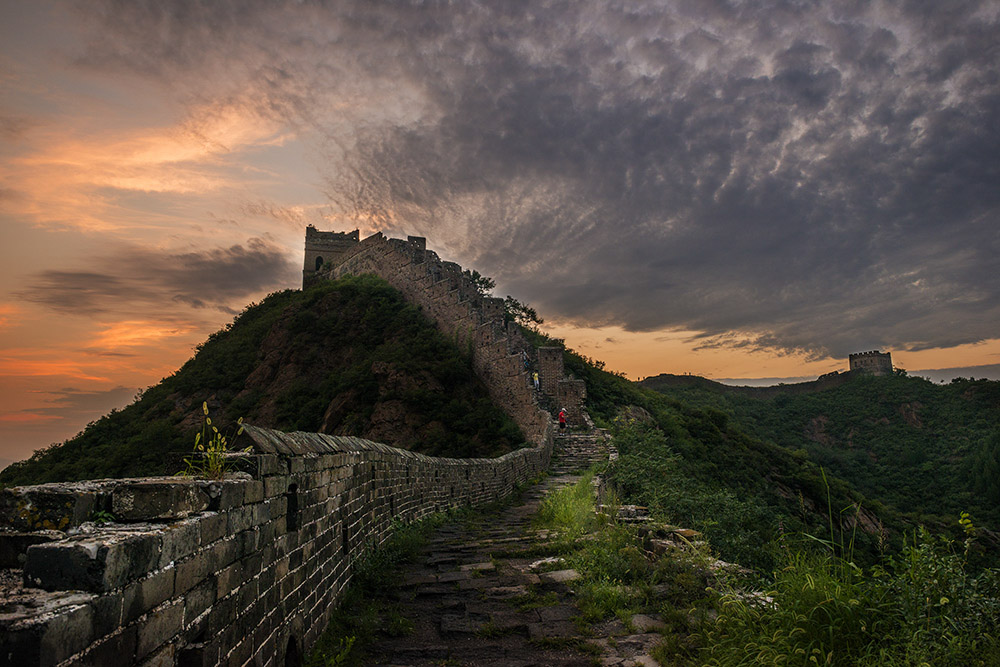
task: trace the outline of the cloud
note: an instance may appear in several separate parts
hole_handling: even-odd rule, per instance
[[[114,3],[115,11],[89,13],[104,19],[80,66],[129,71],[176,87],[178,94],[201,102],[215,95],[258,115],[313,132],[327,157],[327,190],[342,214],[392,232],[421,233],[446,254],[497,278],[499,284],[549,317],[587,325],[619,325],[630,331],[677,329],[700,332],[699,345],[806,352],[813,357],[881,347],[916,349],[958,345],[994,336],[1000,310],[1000,90],[995,46],[1000,28],[992,3],[718,2],[553,2],[471,5],[460,10],[447,3],[267,3]],[[96,291],[120,288],[89,277]]]
[[[121,386],[105,390],[86,390],[75,388],[63,388],[43,392],[47,397],[40,406],[14,412],[0,413],[0,423],[32,425],[56,421],[63,421],[69,423],[84,423],[101,415],[114,408],[119,408],[130,402],[137,390]]]
[[[28,285],[17,294],[22,299],[49,307],[59,312],[78,315],[119,314],[141,312],[161,315],[166,304],[177,303],[196,308],[211,308],[231,312],[233,305],[241,306],[247,297],[282,286],[296,284],[297,268],[285,257],[284,249],[260,238],[251,238],[245,243],[222,248],[184,252],[162,252],[155,249],[137,246],[122,247],[112,254],[89,261],[90,270],[45,270],[30,277]],[[101,335],[133,340],[166,334],[162,324],[132,321],[118,323],[115,331],[108,330]]]

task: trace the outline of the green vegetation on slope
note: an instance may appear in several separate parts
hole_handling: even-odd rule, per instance
[[[835,387],[808,393],[789,392],[761,398],[702,383],[680,386],[670,378],[650,378],[642,383],[672,399],[705,410],[718,410],[749,435],[804,454],[834,475],[851,482],[863,494],[900,509],[914,522],[924,521],[933,514],[937,523],[948,523],[962,511],[969,511],[977,521],[994,530],[1000,525],[1000,382],[959,380],[945,386],[902,375],[883,377],[856,375]]]
[[[849,530],[859,521],[869,529],[858,533],[858,551],[870,560],[874,558],[885,531],[900,531],[904,527],[894,512],[877,502],[866,499],[846,481],[824,473],[804,452],[795,452],[747,434],[723,412],[711,407],[699,407],[645,388],[601,369],[584,357],[567,350],[564,357],[567,370],[587,381],[589,409],[596,422],[612,428],[620,459],[609,471],[609,477],[619,491],[623,502],[648,506],[657,519],[701,531],[724,559],[766,572],[776,563],[776,553],[768,547],[781,532],[821,532],[828,523],[828,498],[836,514],[836,531]]]
[[[202,403],[206,401],[219,425],[244,417],[247,423],[268,427],[359,436],[432,455],[466,457],[499,455],[518,447],[524,439],[516,425],[490,401],[485,388],[475,376],[468,358],[395,290],[374,276],[359,276],[317,285],[307,290],[278,292],[247,308],[232,324],[210,336],[177,372],[146,391],[135,403],[101,418],[67,442],[44,450],[0,472],[0,483],[7,485],[172,473],[180,469],[182,455],[188,453],[202,420]]]

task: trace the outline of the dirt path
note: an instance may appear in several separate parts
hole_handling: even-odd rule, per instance
[[[531,565],[542,557],[531,555],[532,547],[543,553],[549,532],[536,530],[531,523],[542,498],[555,488],[578,481],[580,472],[607,455],[597,436],[567,436],[558,438],[557,455],[547,479],[525,492],[519,501],[475,525],[449,525],[437,530],[424,549],[422,562],[406,568],[403,587],[396,593],[397,610],[413,624],[413,631],[401,637],[380,639],[371,649],[370,664],[398,666],[498,667],[565,666],[603,664],[601,644],[589,642],[573,619],[579,615],[571,588],[577,572],[566,570],[535,573]]]

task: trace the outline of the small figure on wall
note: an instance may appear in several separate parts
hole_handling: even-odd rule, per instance
[[[540,384],[539,375],[537,371],[532,372],[532,379],[535,391],[540,391]]]
[[[560,432],[564,431],[567,425],[566,418],[566,413],[565,408],[562,408],[558,414],[558,419]]]

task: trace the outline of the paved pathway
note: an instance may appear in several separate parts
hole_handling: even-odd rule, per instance
[[[370,660],[372,665],[459,667],[547,667],[602,664],[602,653],[607,654],[607,642],[590,643],[573,619],[580,614],[573,602],[572,581],[577,575],[571,570],[537,573],[530,566],[543,557],[529,552],[534,545],[543,548],[549,537],[548,532],[534,529],[531,522],[542,498],[554,489],[578,480],[580,472],[607,455],[598,437],[578,435],[557,437],[557,457],[550,470],[550,477],[524,493],[520,501],[485,519],[481,525],[449,525],[437,530],[425,548],[423,562],[407,567],[403,586],[397,593],[400,612],[414,624],[413,632],[401,637],[380,639],[371,650]]]

